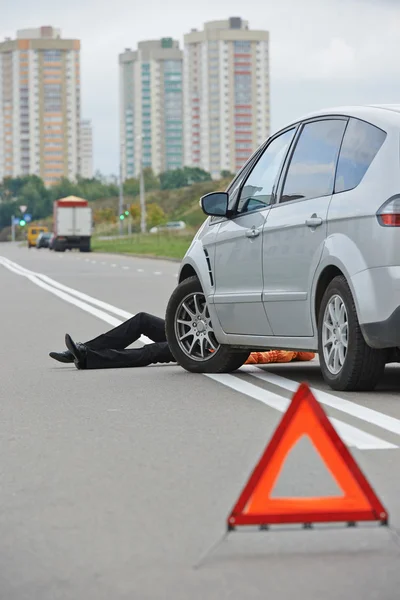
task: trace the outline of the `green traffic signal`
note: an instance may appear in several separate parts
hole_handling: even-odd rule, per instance
[[[21,226],[25,226],[26,225],[26,221],[23,219],[22,218],[19,222],[20,227]]]
[[[129,212],[127,209],[125,212],[126,217],[127,216],[129,216]]]
[[[123,214],[121,214],[119,218],[120,218],[121,221],[125,219],[125,215]]]

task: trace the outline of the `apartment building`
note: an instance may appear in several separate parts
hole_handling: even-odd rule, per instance
[[[203,31],[193,30],[184,37],[184,164],[190,166],[198,166],[211,173],[214,178],[219,177],[222,170],[237,172],[253,152],[269,136],[270,126],[269,34],[267,31],[250,30],[248,22],[238,17],[233,17],[226,20],[205,23]]]
[[[35,174],[41,177],[47,186],[54,185],[62,176],[73,180],[80,171],[80,41],[72,39],[61,39],[61,30],[48,26],[35,29],[19,30],[15,39],[7,39],[0,43],[0,180],[5,177]]]
[[[120,132],[122,175],[124,179],[138,176],[142,163],[144,168],[151,167],[155,173],[182,167],[183,163],[183,91],[182,87],[183,65],[183,53],[179,48],[179,42],[169,38],[164,38],[154,41],[139,42],[137,50],[126,49],[119,57],[120,81]]]
[[[83,119],[81,122],[80,135],[80,175],[84,178],[89,179],[93,178],[93,138],[92,125],[91,121],[87,119]]]

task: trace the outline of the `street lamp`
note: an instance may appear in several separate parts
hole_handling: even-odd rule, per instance
[[[146,224],[146,214],[145,193],[145,189],[143,167],[143,135],[139,135],[135,138],[140,140],[140,163],[139,161],[140,167],[140,197],[141,219],[141,232],[145,234],[147,229]]]
[[[120,218],[123,212],[123,204],[124,200],[123,193],[123,159],[125,144],[124,142],[121,142],[120,153],[120,166],[119,189],[119,213],[120,217],[119,224],[119,235],[122,236],[123,232],[123,219]]]

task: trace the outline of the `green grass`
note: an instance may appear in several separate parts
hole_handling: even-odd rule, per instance
[[[92,250],[96,252],[102,252],[132,254],[144,255],[158,257],[165,257],[177,259],[182,259],[190,245],[193,238],[193,234],[175,234],[162,233],[158,234],[134,234],[129,237],[124,237],[120,239],[105,240],[101,240],[97,238],[92,238]]]

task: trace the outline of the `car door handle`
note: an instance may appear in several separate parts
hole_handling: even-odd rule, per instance
[[[310,218],[305,221],[306,225],[311,228],[315,228],[322,225],[323,221],[322,218],[319,217],[315,214],[313,214]]]
[[[260,230],[254,227],[250,229],[247,229],[245,233],[246,237],[251,238],[251,239],[256,237],[260,235]]]

